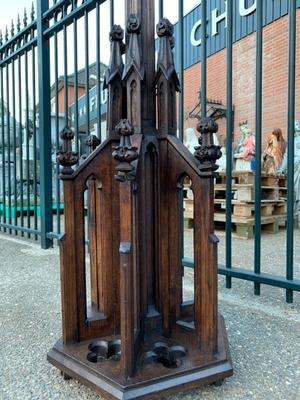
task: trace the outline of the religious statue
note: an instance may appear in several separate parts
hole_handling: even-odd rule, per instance
[[[285,153],[286,147],[286,142],[283,136],[281,128],[275,128],[272,133],[267,140],[267,145],[263,153],[262,160],[263,161],[262,168],[263,171],[268,174],[274,174],[277,170],[281,164]]]
[[[187,128],[186,131],[185,146],[189,149],[191,153],[194,153],[195,149],[195,147],[199,145],[197,136],[196,135],[195,130],[192,128]]]
[[[218,167],[218,172],[221,172],[226,171],[227,156],[226,152],[226,148],[224,145],[222,148],[221,146],[221,151],[222,155],[220,159],[219,158],[218,163],[219,169]]]
[[[235,170],[250,170],[254,169],[253,166],[255,155],[255,136],[250,128],[248,123],[244,121],[240,126],[241,137],[236,148],[234,152],[234,158],[236,159],[236,163]]]
[[[294,145],[294,198],[295,204],[294,209],[295,213],[300,213],[300,120],[295,121]],[[281,165],[277,171],[277,173],[287,173],[288,157],[288,151],[286,151],[284,155],[283,160]]]
[[[193,128],[187,128],[186,131],[185,146],[189,149],[191,153],[194,153],[195,149],[195,147],[199,145],[199,138]],[[217,135],[215,134],[217,133],[213,133],[213,141],[214,145],[219,145],[219,140]]]

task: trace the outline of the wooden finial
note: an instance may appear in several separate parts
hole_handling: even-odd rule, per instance
[[[219,168],[216,162],[222,155],[220,146],[214,145],[213,138],[213,134],[218,131],[218,124],[211,118],[202,118],[197,125],[197,131],[201,134],[199,138],[199,142],[200,146],[198,146],[194,149],[196,150],[194,154],[195,158],[199,161],[199,168],[202,173],[203,177],[212,177],[216,176],[216,170]]]
[[[101,142],[99,138],[95,135],[89,135],[85,142],[85,143],[88,148],[88,154],[90,154],[99,146]]]
[[[62,167],[61,174],[64,175],[71,175],[73,172],[72,166],[76,165],[78,161],[78,153],[72,151],[72,141],[74,138],[74,134],[73,130],[70,127],[66,126],[65,127],[62,131],[61,130],[60,137],[63,141],[62,150],[58,151],[57,155],[57,159],[60,164],[63,168]]]
[[[116,168],[117,174],[115,177],[116,180],[123,182],[135,179],[134,170],[134,166],[130,164],[138,158],[137,147],[132,146],[130,136],[132,136],[134,133],[133,127],[127,119],[122,119],[116,127],[116,131],[120,134],[120,143],[118,147],[114,147],[114,151],[112,155],[114,159],[120,162]]]

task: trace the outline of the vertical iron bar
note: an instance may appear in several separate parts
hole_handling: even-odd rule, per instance
[[[181,90],[179,94],[178,110],[179,114],[178,127],[178,134],[179,140],[183,142],[184,138],[184,37],[183,4],[183,0],[178,0],[179,36],[179,78]],[[180,223],[180,238],[181,256],[182,260],[184,256],[184,203],[184,194],[182,189],[180,192],[180,216],[181,214]],[[184,266],[182,266],[182,276],[184,276]]]
[[[98,2],[96,5],[96,45],[97,57],[96,55],[97,61],[97,135],[100,140],[102,140],[101,123],[102,119],[101,100],[101,88],[102,84],[101,79],[101,52],[100,45],[101,41],[100,24],[100,5]]]
[[[6,187],[5,166],[5,134],[4,115],[5,111],[4,102],[4,90],[3,86],[4,82],[3,75],[3,67],[1,67],[1,117],[2,115],[1,122],[1,128],[2,150],[2,192],[3,200],[2,198],[3,216],[3,222],[5,225],[6,221]],[[4,232],[6,232],[6,228],[4,228]]]
[[[30,139],[29,136],[29,95],[28,90],[29,92],[28,79],[28,51],[26,51],[25,54],[25,109],[26,131],[26,172],[27,194],[27,228],[30,229],[30,162],[29,157],[30,159],[29,146]],[[27,235],[30,239],[30,235],[29,231]]]
[[[51,131],[49,132],[49,127],[51,127],[51,114],[50,101],[51,97],[50,90],[50,63],[49,40],[44,38],[43,31],[48,28],[49,23],[43,19],[43,14],[49,7],[49,0],[37,0],[37,25],[38,63],[39,85],[39,138],[40,160],[40,178],[41,200],[41,245],[43,249],[52,246],[53,240],[47,237],[47,233],[52,232],[53,230],[52,203],[52,168],[51,145]]]
[[[201,5],[201,21],[202,19],[201,28],[201,93],[200,97],[201,107],[201,118],[206,118],[206,110],[207,88],[207,81],[206,76],[207,66],[207,62],[206,58],[207,54],[207,42],[206,44],[207,28],[206,18],[207,12],[207,4],[206,0],[202,0]]]
[[[74,117],[75,139],[75,143],[76,151],[79,152],[79,130],[78,111],[79,113],[78,106],[78,36],[77,23],[77,19],[75,18],[73,22],[73,26],[74,46],[74,97],[75,113]]]
[[[23,183],[23,129],[22,122],[23,124],[22,107],[22,63],[21,56],[18,56],[18,85],[19,91],[18,95],[19,99],[19,127],[20,145],[20,149],[19,147],[20,153],[19,159],[20,161],[20,204],[21,228],[25,227],[24,226],[24,206]],[[21,232],[21,236],[24,236],[24,232],[22,230]]]
[[[10,94],[10,90],[9,81],[10,83],[9,74],[9,64],[6,64],[6,101],[7,127],[7,165],[8,171],[7,170],[7,175],[8,205],[8,218],[10,226],[12,224],[11,201],[11,159],[10,154],[11,150],[10,135]],[[9,233],[11,234],[13,230],[9,229]]]
[[[287,215],[287,241],[286,264],[286,277],[289,281],[293,279],[294,261],[294,131],[295,109],[295,80],[296,52],[296,0],[289,0],[289,51],[288,84],[288,150],[287,148],[288,166]],[[286,300],[289,304],[293,302],[293,290],[286,290]]]
[[[64,57],[64,105],[65,121],[65,125],[67,126],[69,125],[68,110],[68,105],[69,101],[68,96],[68,56],[67,58],[68,52],[68,48],[67,31],[67,27],[65,24],[63,27],[63,37]]]
[[[261,149],[262,145],[262,89],[263,67],[263,28],[262,24],[263,14],[263,4],[262,0],[257,1],[256,17],[257,21],[256,44],[256,140],[255,163],[256,167],[255,180],[255,228],[254,269],[255,273],[260,274],[261,270],[261,161],[262,153]],[[254,284],[254,295],[260,295],[260,284],[256,282]]]
[[[55,84],[54,82],[55,98],[55,134],[56,132],[55,140],[56,152],[59,148],[59,115],[58,92],[58,42],[57,31],[54,34],[54,76]],[[56,210],[57,216],[56,225],[57,233],[60,234],[61,229],[60,206],[60,167],[58,162],[56,162],[55,167],[56,174],[55,179],[55,186]]]
[[[179,139],[183,142],[184,134],[184,33],[183,4],[183,0],[179,0],[178,3],[179,25],[179,77],[181,89],[179,96]]]
[[[232,71],[233,65],[233,55],[232,51],[233,45],[233,5],[231,0],[227,4],[227,34],[226,38],[227,46],[227,110],[226,143],[226,268],[232,268],[232,195],[231,197],[232,189],[232,146],[233,124],[233,75]],[[232,283],[232,279],[230,276],[226,276],[226,287],[231,289]]]
[[[38,202],[37,179],[37,141],[36,118],[36,62],[35,47],[32,47],[32,112],[33,146],[33,188],[34,210],[34,230],[38,229]],[[39,236],[35,235],[35,240],[37,240]]]
[[[110,0],[110,26],[112,27],[114,24],[114,0]]]
[[[163,18],[164,14],[164,0],[159,0],[159,20]]]
[[[86,84],[86,89],[85,87],[86,94],[85,99],[86,97],[86,133],[90,135],[90,106],[89,85],[89,24],[88,13],[89,12],[85,11],[84,19],[85,25],[85,64]]]
[[[16,149],[17,145],[16,128],[16,95],[15,74],[15,60],[12,60],[12,109],[13,131],[13,148],[14,150],[13,155],[14,175],[13,179],[14,185],[14,225],[17,226],[18,224],[18,214],[17,193],[17,156]],[[18,235],[18,231],[16,229],[15,231],[15,235]]]

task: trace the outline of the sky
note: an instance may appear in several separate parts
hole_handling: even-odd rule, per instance
[[[12,18],[16,23],[17,19],[18,13],[20,14],[20,18],[22,22],[23,21],[24,11],[25,6],[28,10],[26,11],[31,10],[32,2],[32,0],[15,0],[8,2],[2,0],[1,2],[5,3],[1,5],[0,20],[0,28],[4,33],[6,25],[7,25],[10,30]],[[36,3],[34,0],[34,4]]]
[[[14,0],[9,2],[5,2],[1,5],[0,22],[0,29],[5,30],[6,24],[10,28],[11,23],[12,19],[16,20],[19,12],[21,20],[23,20],[24,8],[27,8],[27,11],[31,9],[32,3],[36,4],[36,0]],[[164,11],[167,17],[174,22],[178,19],[178,7],[176,7],[176,0],[165,0],[165,7]],[[116,20],[121,22],[120,20],[122,9],[122,4],[126,0],[115,0],[115,14]],[[186,13],[190,10],[196,5],[200,3],[200,0],[184,0],[184,13]],[[155,0],[157,4],[159,1]],[[50,0],[51,5],[52,0]]]
[[[21,22],[23,25],[24,12],[24,8],[27,8],[28,20],[30,22],[30,15],[32,4],[32,0],[18,0],[6,1],[2,0],[0,15],[0,28],[4,35],[6,24],[10,33],[12,18],[16,26],[18,12],[20,15]],[[110,22],[109,7],[109,0],[101,5],[100,10],[100,27],[101,31],[100,56],[101,62],[107,65],[109,61],[110,48],[109,39]],[[89,13],[89,35],[88,39],[89,45],[89,64],[96,62],[96,12],[94,10]],[[85,47],[84,18],[78,19],[78,70],[85,67],[85,57],[86,51]],[[74,38],[73,27],[72,25],[67,28],[67,74],[74,74]],[[164,0],[164,15],[174,23],[178,20],[178,0]],[[64,68],[63,35],[61,31],[57,36],[58,42],[58,76],[64,75]],[[124,28],[124,5],[126,0],[115,0],[115,23],[119,24]],[[51,84],[55,83],[54,66],[54,41],[52,37],[50,42],[51,62],[50,70],[51,72]],[[184,0],[184,12],[185,14],[202,1],[199,0]],[[31,76],[32,70],[31,55],[30,53],[28,70],[29,72],[29,88],[32,84]],[[153,0],[155,3],[158,11],[158,0]],[[50,6],[53,4],[53,0],[49,0]],[[36,5],[36,0],[34,0],[34,5]],[[79,5],[81,0],[78,0]]]
[[[16,24],[18,13],[23,24],[24,8],[28,9],[26,14],[30,14],[32,4],[36,5],[36,0],[14,0],[9,2],[5,2],[1,7],[0,20],[0,28],[4,35],[6,24],[10,32],[12,18]],[[109,58],[110,48],[108,39],[110,26],[109,25],[109,0],[100,6],[101,47],[101,60],[104,64],[108,64]],[[89,13],[89,62],[90,64],[96,61],[96,13],[93,11]],[[78,23],[78,69],[85,67],[84,23],[83,17]],[[164,13],[173,23],[177,21],[178,17],[178,0],[164,0]],[[68,74],[74,73],[74,48],[73,44],[74,38],[72,25],[68,29]],[[124,5],[126,0],[115,0],[115,22],[124,27]],[[64,74],[63,61],[63,47],[62,42],[63,38],[61,33],[58,36],[59,75]],[[202,1],[199,0],[184,0],[184,14],[189,11]],[[53,61],[54,47],[53,39],[50,45]],[[52,75],[51,80],[54,80],[53,72],[54,65],[51,66]],[[158,0],[154,0],[157,8],[158,6]],[[54,0],[49,0],[51,6]]]

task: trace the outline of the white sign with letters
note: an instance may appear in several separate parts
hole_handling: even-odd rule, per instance
[[[218,25],[221,21],[225,20],[225,28],[227,25],[227,1],[224,1],[225,6],[225,10],[222,14],[217,8],[211,11],[211,31],[210,33],[212,37],[218,34]],[[241,17],[246,17],[256,11],[257,4],[257,0],[253,0],[253,4],[249,6],[246,6],[246,0],[239,0],[239,13]],[[191,31],[190,39],[192,46],[201,46],[201,39],[197,38],[196,34],[201,25],[201,18],[194,25]]]

